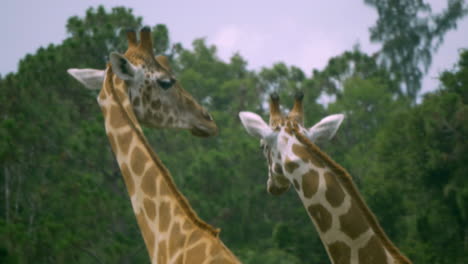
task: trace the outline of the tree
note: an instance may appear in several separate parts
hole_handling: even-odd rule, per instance
[[[351,172],[367,200],[389,235],[415,262],[448,263],[466,263],[467,234],[466,143],[468,54],[463,51],[458,68],[442,74],[442,90],[427,96],[421,105],[411,105],[399,89],[399,81],[375,58],[355,49],[330,59],[327,67],[308,76],[297,67],[279,63],[256,72],[248,69],[248,61],[237,53],[227,63],[219,59],[215,46],[207,45],[203,39],[194,40],[191,50],[171,41],[169,30],[162,24],[153,27],[156,54],[167,54],[179,82],[212,113],[220,129],[219,137],[199,140],[185,131],[156,131],[143,128],[150,142],[172,174],[177,184],[201,218],[222,229],[221,238],[245,263],[325,263],[329,258],[293,190],[278,200],[266,193],[267,168],[258,143],[245,135],[237,116],[241,109],[265,114],[266,97],[273,91],[280,93],[284,107],[291,107],[295,91],[304,90],[306,127],[328,114],[343,112],[346,118],[334,141],[321,147]],[[127,28],[140,29],[143,19],[133,15],[131,9],[118,7],[110,10],[99,7],[89,9],[84,17],[71,17],[66,25],[70,36],[60,44],[41,48],[21,60],[18,72],[0,77],[0,223],[0,263],[146,263],[148,259],[121,176],[104,131],[102,116],[95,100],[96,92],[87,90],[65,73],[71,67],[104,68],[109,53],[113,51],[123,52],[126,47],[125,32]],[[326,108],[316,102],[323,92],[337,99]]]
[[[456,27],[458,21],[467,14],[468,9],[463,0],[447,0],[447,8],[439,14],[433,14],[431,11],[431,6],[423,0],[363,0],[366,4],[376,9],[379,17],[375,25],[370,29],[371,37],[371,41],[382,44],[382,47],[378,54],[380,61],[392,75],[391,76],[393,80],[397,80],[401,85],[402,94],[407,95],[413,102],[416,98],[417,94],[421,87],[421,80],[431,64],[432,54],[436,51],[442,42],[445,34],[450,30]]]
[[[115,37],[123,34],[119,28],[139,26],[141,18],[135,18],[128,9],[114,8],[109,14],[101,7],[97,9],[89,9],[85,18],[71,17],[67,26],[71,36],[60,45],[41,48],[33,55],[28,55],[20,62],[18,72],[0,80],[1,105],[0,128],[1,141],[0,148],[0,191],[5,200],[0,206],[0,248],[7,261],[14,263],[38,262],[43,263],[86,263],[103,261],[124,262],[130,257],[137,262],[148,258],[144,253],[133,256],[142,242],[131,208],[122,185],[115,179],[120,179],[117,167],[111,155],[101,155],[110,152],[94,95],[68,76],[65,69],[80,66],[103,68],[105,64],[105,54],[124,45],[125,39]],[[110,233],[114,239],[109,242],[109,235],[97,234],[95,228]]]
[[[468,112],[467,98],[468,82],[467,76],[468,70],[468,51],[463,51],[456,70],[443,73],[441,77],[442,86],[440,90],[426,96],[421,104],[411,109],[395,113],[375,138],[374,154],[378,157],[364,180],[366,193],[371,197],[378,195],[379,199],[370,199],[372,207],[380,208],[378,215],[384,216],[384,225],[388,226],[394,236],[400,238],[403,248],[414,262],[429,263],[466,263],[467,239],[467,222],[468,182],[466,178],[468,150],[466,137],[468,130],[467,122]]]

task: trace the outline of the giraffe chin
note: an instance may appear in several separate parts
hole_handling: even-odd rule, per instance
[[[268,193],[269,193],[274,196],[279,196],[285,192],[290,188],[290,185],[289,185],[285,187],[277,187],[273,185],[269,185],[267,189]]]
[[[190,130],[190,131],[192,135],[199,137],[207,137],[216,136],[218,134],[217,129],[212,131],[208,131],[208,130],[196,127],[195,127]]]

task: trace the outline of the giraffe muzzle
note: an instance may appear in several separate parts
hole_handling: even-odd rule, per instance
[[[216,126],[212,127],[214,128],[209,128],[195,127],[190,130],[191,134],[198,137],[208,137],[215,136],[218,134],[218,130]]]
[[[279,187],[272,185],[270,187],[269,185],[267,189],[268,193],[269,193],[274,196],[279,196],[287,191],[290,187],[289,185],[284,187]]]

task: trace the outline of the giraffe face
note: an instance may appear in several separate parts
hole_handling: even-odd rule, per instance
[[[290,186],[290,182],[284,175],[282,163],[281,155],[278,151],[277,144],[279,143],[274,141],[278,138],[276,136],[269,139],[271,140],[269,141],[262,139],[260,141],[261,148],[263,149],[263,153],[267,162],[268,170],[267,191],[271,194],[276,196],[281,194],[288,190]],[[278,135],[282,133],[280,132]]]
[[[206,137],[216,135],[218,130],[214,120],[207,110],[198,103],[188,92],[183,89],[172,72],[167,57],[163,56],[154,56],[150,32],[149,28],[143,28],[140,32],[140,44],[136,40],[136,33],[132,31],[127,32],[129,46],[125,54],[110,53],[110,64],[115,75],[113,82],[114,86],[124,85],[126,89],[136,117],[138,121],[150,127],[161,128],[170,128],[189,129],[194,136]],[[104,80],[105,72],[101,70],[87,69],[68,69],[69,73],[88,88],[93,89],[100,89]]]
[[[267,124],[261,117],[254,113],[248,112],[240,112],[239,116],[243,125],[249,134],[260,139],[262,149],[268,165],[268,174],[267,189],[270,194],[279,195],[286,191],[294,181],[291,177],[291,172],[298,168],[301,162],[298,158],[293,147],[297,141],[293,132],[294,127],[302,134],[307,136],[314,143],[319,142],[323,140],[332,138],[335,134],[341,123],[344,117],[342,114],[331,115],[326,117],[311,128],[307,129],[301,124],[302,117],[291,111],[289,115],[285,117],[280,115],[270,116],[270,125]]]
[[[189,129],[193,135],[203,137],[217,135],[217,127],[210,113],[203,107],[185,90],[181,86],[172,72],[169,65],[167,57],[161,56],[145,58],[138,53],[127,52],[124,56],[119,54],[111,54],[111,60],[112,68],[118,77],[124,80],[127,86],[129,98],[132,103],[135,114],[139,121],[146,126],[158,128],[170,128]],[[125,76],[130,72],[133,76]]]

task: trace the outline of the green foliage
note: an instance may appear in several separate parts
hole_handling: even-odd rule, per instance
[[[465,254],[468,248],[467,237],[467,191],[468,181],[466,177],[468,170],[467,164],[468,150],[466,136],[468,132],[466,95],[468,90],[467,74],[468,68],[465,62],[468,54],[465,50],[462,54],[458,69],[452,72],[445,72],[441,77],[442,85],[441,90],[426,96],[422,104],[406,111],[396,112],[378,134],[374,143],[373,154],[378,157],[363,181],[367,184],[364,191],[372,196],[379,196],[380,201],[372,198],[369,204],[377,209],[377,214],[395,237],[399,238],[404,249],[415,262],[448,263],[463,263],[467,261]],[[386,208],[379,212],[378,208]]]
[[[431,6],[423,0],[364,0],[365,3],[375,8],[379,17],[375,25],[370,29],[372,42],[382,43],[382,48],[380,52],[380,58],[383,64],[392,75],[392,78],[402,83],[401,92],[413,100],[415,100],[418,92],[421,87],[421,80],[431,64],[432,60],[432,53],[437,50],[442,41],[445,34],[450,30],[456,27],[456,22],[465,16],[468,12],[468,7],[463,0],[447,0],[447,8],[438,14],[433,14],[431,10]]]
[[[162,24],[159,24],[152,28],[152,38],[153,44],[155,48],[155,54],[164,54],[168,51],[170,43],[169,34],[169,32],[166,26]]]
[[[203,39],[195,40],[190,50],[177,43],[171,43],[169,31],[165,25],[152,26],[156,53],[168,55],[174,70],[183,86],[211,111],[220,129],[219,137],[207,139],[195,138],[185,131],[144,130],[154,148],[173,175],[178,187],[187,197],[198,214],[209,223],[222,229],[221,238],[244,263],[329,263],[326,252],[295,192],[290,190],[280,198],[269,196],[266,191],[267,169],[257,141],[247,136],[236,115],[243,109],[265,115],[265,98],[274,90],[282,96],[282,104],[287,108],[291,107],[294,92],[304,90],[306,125],[310,126],[326,115],[339,112],[346,113],[346,118],[335,139],[321,147],[351,173],[369,204],[392,239],[415,263],[466,263],[468,214],[467,151],[468,119],[468,52],[464,51],[456,68],[441,75],[441,90],[425,97],[421,105],[411,105],[412,98],[402,93],[393,72],[378,63],[375,58],[355,49],[331,59],[324,69],[309,76],[296,67],[280,63],[256,72],[249,70],[247,61],[238,53],[225,63],[217,57],[216,47],[207,45]],[[142,27],[142,18],[133,16],[130,8],[89,8],[85,17],[71,17],[67,25],[69,36],[62,44],[41,48],[33,55],[28,55],[20,62],[18,72],[0,77],[0,246],[0,263],[148,263],[148,259],[122,179],[105,134],[102,116],[95,100],[96,92],[87,90],[65,73],[71,67],[104,68],[108,54],[112,51],[124,51],[126,47],[125,29]],[[323,92],[337,99],[326,108],[316,102]]]

